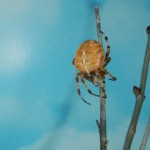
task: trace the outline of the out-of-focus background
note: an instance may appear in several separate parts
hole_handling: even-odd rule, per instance
[[[149,0],[128,0],[124,1],[120,0],[107,0],[103,1],[93,0],[24,0],[0,0],[0,150],[80,150],[84,149],[89,150],[99,150],[99,135],[95,120],[99,118],[99,98],[89,95],[83,86],[81,86],[81,91],[86,100],[93,105],[89,106],[82,101],[78,96],[76,91],[75,78],[77,71],[72,64],[72,60],[80,44],[86,40],[91,39],[97,40],[97,36],[94,11],[94,7],[97,3],[100,6],[102,29],[108,37],[111,48],[111,53],[110,55],[112,59],[107,68],[113,75],[117,77],[117,81],[113,82],[106,79],[107,105],[107,118],[108,150],[117,150],[122,149],[123,144],[135,103],[135,98],[131,88],[135,85],[139,86],[143,62],[147,41],[146,27],[150,24],[150,5]],[[150,75],[148,75],[146,91],[146,98],[141,113],[135,138],[132,146],[132,150],[136,150],[139,148],[149,116],[150,102]],[[96,93],[100,90],[89,83],[90,88]],[[147,145],[146,150],[150,149],[150,139]]]

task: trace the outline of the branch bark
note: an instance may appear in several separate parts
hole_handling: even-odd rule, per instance
[[[102,35],[100,31],[101,31],[101,23],[100,19],[99,10],[98,6],[95,6],[95,13],[96,21],[97,31],[98,41],[102,46]]]
[[[106,127],[106,96],[104,95],[105,91],[104,92],[105,88],[105,76],[102,76],[100,79],[100,124],[98,120],[96,120],[97,125],[99,130],[100,142],[100,150],[107,150],[107,146],[108,140],[107,142]],[[95,8],[96,23],[97,29],[98,42],[102,45],[102,35],[100,31],[101,31],[101,24],[100,20],[99,9],[97,5]]]
[[[132,117],[128,130],[126,136],[123,148],[123,150],[130,150],[132,142],[133,139],[136,132],[136,128],[138,121],[141,110],[145,97],[145,90],[147,77],[149,64],[150,56],[150,26],[147,27],[148,41],[146,49],[144,61],[143,66],[141,78],[140,86],[139,88],[135,86],[133,87],[133,91],[135,95],[136,99],[136,101],[133,114]]]
[[[145,149],[149,135],[150,131],[150,118],[149,118],[146,129],[144,135],[141,145],[139,150],[145,150]]]

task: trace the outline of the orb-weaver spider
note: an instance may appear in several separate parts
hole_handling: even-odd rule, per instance
[[[104,80],[100,80],[106,75],[108,75],[110,76],[110,80],[115,80],[117,79],[104,68],[107,66],[111,59],[109,56],[110,52],[110,45],[109,45],[107,36],[101,31],[101,33],[104,37],[106,42],[107,49],[105,54],[104,51],[102,47],[98,42],[94,40],[90,40],[86,41],[82,44],[80,46],[76,53],[75,58],[74,58],[72,63],[73,63],[79,72],[76,75],[76,82],[77,92],[81,99],[86,103],[90,105],[81,95],[79,84],[79,76],[81,80],[87,91],[91,94],[95,96],[100,96],[98,95],[93,93],[88,87],[84,79],[88,80],[88,81],[93,83],[96,87],[97,86],[101,84],[102,85],[104,84],[100,82],[105,82]],[[106,97],[105,90],[106,89],[102,86],[101,86],[103,93],[103,97]]]

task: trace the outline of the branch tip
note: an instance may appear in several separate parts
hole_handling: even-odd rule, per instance
[[[98,10],[98,6],[96,4],[95,9],[96,13]]]

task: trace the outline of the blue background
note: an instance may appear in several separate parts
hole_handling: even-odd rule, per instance
[[[76,91],[75,78],[77,71],[71,63],[80,44],[86,40],[91,39],[97,40],[97,36],[94,11],[94,6],[98,4],[100,6],[102,31],[108,36],[111,49],[110,55],[112,59],[107,68],[111,73],[117,77],[117,82],[110,82],[106,76],[107,108],[107,121],[108,149],[122,149],[123,144],[135,103],[135,98],[132,89],[134,85],[139,86],[143,62],[147,41],[146,27],[150,24],[150,4],[148,0],[128,0],[124,1],[120,0],[107,0],[103,1],[89,0],[30,0],[0,0],[0,96],[0,150],[76,150],[87,149],[85,150],[99,149],[99,138],[98,131],[95,120],[99,118],[99,99],[88,94],[84,87],[81,86],[82,95],[93,105],[87,106],[78,96]],[[145,94],[146,96],[141,113],[134,141],[133,140],[132,150],[137,150],[140,144],[149,118],[150,100],[150,77],[149,73],[147,83]],[[98,89],[89,83],[90,88],[96,93]],[[150,149],[150,144],[149,140],[146,149]]]

